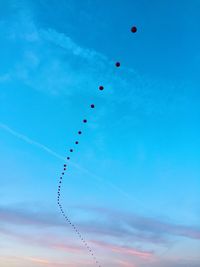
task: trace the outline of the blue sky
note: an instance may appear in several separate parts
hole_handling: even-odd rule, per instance
[[[61,170],[71,147],[75,149],[63,184],[62,195],[62,206],[93,249],[101,265],[107,267],[195,267],[199,266],[200,232],[199,220],[200,210],[200,169],[199,165],[200,155],[199,99],[200,37],[199,1],[149,1],[93,0],[81,1],[63,0],[7,1],[1,0],[0,5],[0,143],[1,150],[0,186],[0,261],[4,267],[63,266],[80,267],[96,266],[72,230],[61,217],[56,202],[57,185]],[[131,25],[136,25],[138,29],[136,35],[130,32]],[[121,68],[114,67],[116,60],[121,62]],[[102,92],[98,90],[99,84],[106,88]],[[90,109],[90,103],[95,103],[95,110]],[[76,134],[80,128],[83,132],[81,137]],[[80,144],[75,147],[74,142],[79,138]],[[86,125],[81,122],[85,118],[89,119]]]

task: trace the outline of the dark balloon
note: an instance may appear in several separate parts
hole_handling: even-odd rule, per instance
[[[80,142],[76,141],[75,144],[78,144]]]
[[[73,149],[70,149],[70,152],[73,152]]]
[[[65,167],[68,165],[64,164],[64,168]]]
[[[103,86],[99,86],[99,90],[103,90],[105,88]]]
[[[67,157],[67,160],[70,160],[70,157]]]
[[[78,134],[82,134],[82,132],[80,131],[78,131]]]
[[[91,108],[94,108],[95,107],[94,104],[91,104]]]
[[[116,67],[120,67],[121,63],[120,65],[120,62],[116,62],[115,66],[116,64]]]
[[[137,30],[136,26],[133,26],[131,29],[132,34],[133,33],[137,32]]]
[[[85,123],[87,123],[87,120],[85,119],[82,121]]]

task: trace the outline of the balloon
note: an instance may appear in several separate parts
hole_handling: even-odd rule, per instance
[[[120,67],[121,63],[120,65],[120,62],[116,62],[115,66],[116,64],[116,67]]]
[[[131,29],[132,34],[133,33],[137,32],[137,30],[136,26],[133,26]]]

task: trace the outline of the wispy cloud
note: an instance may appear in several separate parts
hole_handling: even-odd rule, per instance
[[[84,48],[80,46],[76,43],[68,36],[67,37],[64,33],[60,33],[53,29],[47,29],[45,30],[40,30],[40,33],[41,37],[42,37],[50,42],[55,44],[60,47],[70,51],[73,55],[81,57],[88,60],[88,61],[91,60],[101,59],[101,61],[108,61],[108,59],[103,55],[95,51],[95,50]]]
[[[101,222],[97,221],[93,219],[92,223],[85,222],[81,224],[82,229],[89,232],[101,235],[116,237],[125,240],[130,241],[135,241],[143,243],[164,244],[168,244],[170,241],[170,237],[174,236],[178,237],[182,237],[196,240],[200,240],[200,228],[197,226],[191,226],[180,224],[178,224],[162,220],[156,217],[147,217],[132,213],[125,213],[112,210],[85,207],[81,210],[90,211],[92,215],[98,214],[101,218]]]
[[[12,224],[19,225],[30,225],[40,227],[65,226],[64,222],[63,221],[59,215],[52,212],[40,211],[42,210],[34,211],[16,208],[2,207],[0,207],[0,218],[1,224],[12,225]]]

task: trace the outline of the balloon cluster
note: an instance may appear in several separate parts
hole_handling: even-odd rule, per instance
[[[66,162],[63,166],[63,170],[62,170],[58,185],[57,196],[57,203],[61,213],[65,220],[73,229],[78,236],[78,237],[86,248],[91,256],[98,267],[101,267],[91,248],[83,237],[82,235],[75,224],[73,223],[72,222],[64,211],[61,202],[61,194],[62,182],[64,178],[65,172],[66,172],[68,168],[68,164]],[[137,29],[134,25],[131,29],[132,34],[137,32]],[[116,62],[115,65],[118,69],[121,65],[121,63],[120,62]],[[100,92],[104,90],[104,86],[100,84],[99,88]],[[86,124],[87,123],[87,119],[83,118],[82,123]],[[96,106],[92,103],[90,106],[91,109],[94,109],[95,107]],[[79,135],[83,134],[82,133],[82,131],[80,130],[76,133]],[[71,148],[70,147],[69,152],[72,153],[74,152],[73,148]],[[76,140],[74,145],[78,145],[79,143],[80,142]],[[68,162],[70,160],[70,156],[68,156],[66,158]]]

